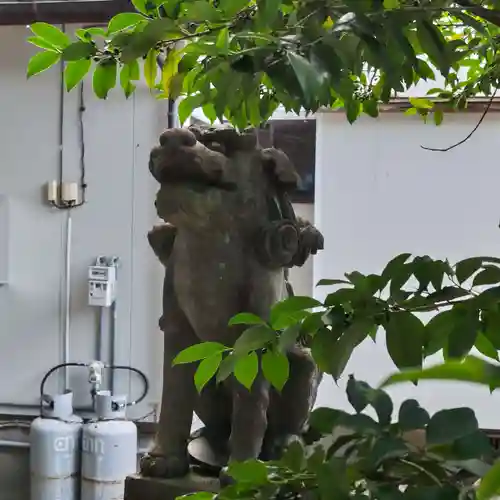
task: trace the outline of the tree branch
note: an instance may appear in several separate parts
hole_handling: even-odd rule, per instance
[[[457,4],[465,8],[470,12],[475,15],[482,18],[487,21],[495,25],[500,27],[500,11],[488,9],[482,6],[477,4],[472,0],[455,0]]]

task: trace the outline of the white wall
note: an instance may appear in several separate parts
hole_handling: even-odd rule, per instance
[[[389,113],[377,119],[363,117],[351,127],[342,114],[326,113],[318,115],[315,221],[324,234],[326,250],[315,259],[314,279],[342,277],[344,273],[356,269],[366,273],[379,272],[391,257],[403,252],[449,259],[453,262],[472,255],[498,255],[500,248],[500,207],[498,194],[500,174],[494,150],[500,128],[500,115],[491,113],[470,141],[447,153],[423,151],[419,146],[445,147],[465,137],[478,121],[480,115],[472,114],[446,115],[443,126],[426,125],[418,118]],[[426,382],[415,388],[409,385],[398,386],[389,391],[399,400],[416,395],[423,405],[431,409],[465,405],[473,407],[478,414],[482,427],[498,428],[499,393],[490,397],[488,389],[473,387],[464,384]],[[321,388],[318,405],[348,406],[343,392],[347,374],[354,373],[356,377],[375,384],[395,369],[385,350],[383,329],[376,344],[368,340],[356,351],[348,366],[339,389],[329,380]],[[326,290],[316,289],[317,297],[322,298]]]
[[[59,76],[57,67],[28,81],[25,76],[28,59],[36,50],[24,41],[28,34],[24,27],[1,27],[0,32],[0,145],[0,193],[8,198],[10,211],[9,250],[10,283],[0,288],[0,372],[7,382],[0,385],[0,412],[6,410],[1,403],[30,404],[37,403],[39,379],[48,369],[62,360],[61,295],[63,291],[65,212],[50,208],[44,201],[44,185],[57,177]],[[152,379],[153,388],[149,401],[158,400],[159,388],[158,371],[161,334],[156,326],[160,311],[161,270],[147,244],[146,233],[156,219],[153,202],[156,186],[147,169],[148,155],[166,121],[163,107],[142,87],[127,102],[118,88],[106,102],[94,99],[88,78],[85,85],[84,129],[88,191],[88,204],[74,210],[73,225],[72,282],[70,353],[71,360],[87,361],[93,358],[96,338],[96,311],[87,305],[87,267],[97,255],[118,255],[120,259],[116,363],[133,365],[146,371]],[[77,104],[78,91],[65,95],[64,136],[64,177],[66,181],[79,181],[79,158]],[[72,381],[77,391],[77,404],[87,403],[82,398],[87,396],[86,373],[76,369],[72,374]],[[117,374],[118,390],[129,392],[129,374]],[[149,403],[134,409],[131,416],[139,416],[150,410]],[[141,386],[134,381],[132,387],[135,398]]]

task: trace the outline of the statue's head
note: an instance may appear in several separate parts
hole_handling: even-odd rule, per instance
[[[231,127],[203,127],[193,126],[189,128],[168,129],[160,136],[160,144],[151,151],[149,167],[151,173],[161,186],[156,199],[156,205],[159,217],[179,227],[186,225],[213,225],[219,223],[223,225],[229,220],[254,220],[259,223],[268,216],[268,200],[279,194],[294,190],[300,181],[298,174],[287,156],[281,151],[274,149],[259,149],[254,131],[239,132]]]

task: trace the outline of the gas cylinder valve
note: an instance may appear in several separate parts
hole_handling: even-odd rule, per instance
[[[99,390],[103,380],[103,376],[104,364],[100,361],[94,361],[89,364],[88,369],[89,369],[88,374],[88,383],[92,385],[91,393],[94,395]]]

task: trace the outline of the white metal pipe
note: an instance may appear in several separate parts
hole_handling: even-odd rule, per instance
[[[66,232],[65,264],[64,303],[64,320],[63,343],[63,363],[68,363],[70,360],[70,312],[71,290],[71,268],[72,218],[71,209],[67,209]],[[62,367],[62,373],[64,386],[64,390],[69,389],[69,372],[68,367]]]

